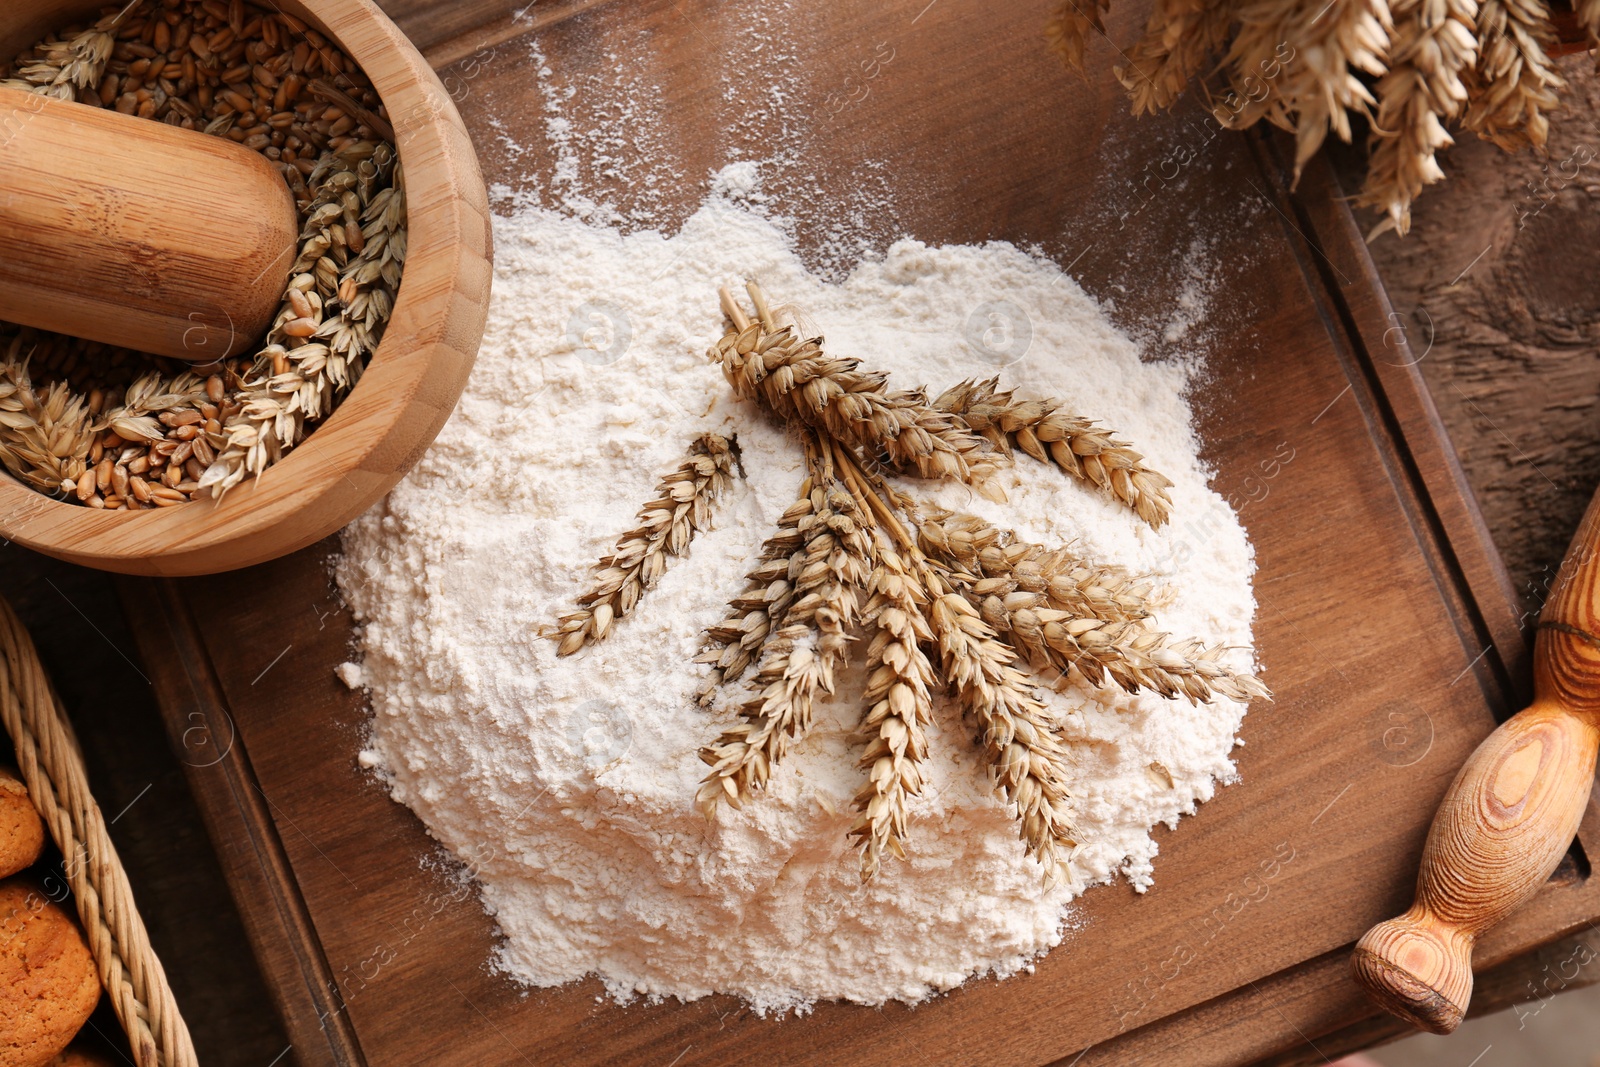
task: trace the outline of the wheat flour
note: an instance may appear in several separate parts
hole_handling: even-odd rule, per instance
[[[909,863],[892,862],[865,888],[846,836],[859,775],[849,737],[860,709],[847,701],[819,706],[816,726],[757,800],[709,825],[692,803],[704,768],[695,753],[733,718],[694,704],[705,670],[691,661],[802,478],[799,445],[752,406],[734,400],[705,350],[722,333],[716,287],[754,275],[777,300],[795,303],[835,350],[937,391],[965,377],[995,374],[1025,393],[1053,396],[1117,429],[1173,480],[1174,522],[1159,532],[1051,467],[1019,458],[1003,510],[959,486],[909,488],[1047,543],[1077,542],[1091,558],[1167,577],[1157,619],[1164,630],[1226,639],[1250,665],[1253,552],[1231,509],[1207,485],[1184,394],[1195,368],[1181,362],[1141,362],[1139,350],[1054,263],[1006,244],[938,248],[903,239],[835,285],[806,272],[784,232],[759,213],[759,166],[746,162],[724,170],[709,201],[671,238],[649,230],[627,234],[526,204],[495,220],[496,284],[482,353],[457,410],[431,450],[385,501],[347,529],[337,579],[362,625],[359,658],[342,676],[369,689],[374,715],[363,760],[450,851],[473,858],[483,904],[504,934],[494,962],[515,981],[545,987],[596,974],[615,997],[738,994],[762,1012],[804,1008],[819,999],[913,1002],[981,975],[1009,976],[1064,939],[1082,888],[1124,874],[1136,888],[1151,884],[1155,824],[1172,825],[1227,778],[1243,707],[1224,700],[1207,707],[1081,687],[1050,697],[1076,742],[1077,884],[1044,889],[976,755],[971,728],[941,704],[931,734],[931,787],[914,809]],[[538,633],[586,587],[591,563],[607,550],[698,431],[738,434],[746,475],[718,507],[714,524],[605,642],[562,660]]]

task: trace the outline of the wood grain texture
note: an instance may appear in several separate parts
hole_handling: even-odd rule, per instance
[[[1574,538],[1540,620],[1534,655],[1535,702],[1496,730],[1475,752],[1456,777],[1434,821],[1422,858],[1415,902],[1404,915],[1376,926],[1357,943],[1352,964],[1355,975],[1382,1007],[1432,1033],[1451,1033],[1465,1017],[1472,990],[1472,950],[1477,939],[1537,892],[1566,853],[1589,804],[1600,737],[1600,615],[1600,496],[1597,492]]]
[[[266,333],[278,308],[299,229],[293,198],[283,179],[263,156],[228,140],[103,109],[0,86],[0,319],[179,359],[208,362],[238,354]]]
[[[486,193],[469,138],[453,103],[431,68],[377,7],[365,0],[316,0],[307,4],[286,2],[281,7],[322,27],[363,67],[390,112],[408,185],[408,253],[404,278],[383,339],[358,385],[312,435],[261,478],[235,488],[219,506],[205,503],[136,513],[96,511],[51,500],[8,478],[0,478],[0,535],[59,558],[129,574],[198,574],[245,566],[299,549],[338,529],[380,498],[421,455],[450,413],[470,370],[482,333],[491,276],[491,244]],[[0,40],[16,36],[18,24],[36,22],[27,4],[0,9]],[[62,3],[60,9],[81,9],[82,4]]]
[[[322,554],[307,552],[238,576],[178,582],[271,820],[261,828],[216,776],[196,775],[195,789],[234,836],[277,835],[334,980],[324,1006],[342,1011],[370,1062],[781,1062],[1074,1063],[1153,1062],[1220,1064],[1281,1055],[1370,1021],[1372,1010],[1347,974],[1348,947],[1370,922],[1403,907],[1427,822],[1455,770],[1513,703],[1507,687],[1519,650],[1497,645],[1514,613],[1413,371],[1379,366],[1386,315],[1361,243],[1330,177],[1314,167],[1300,196],[1290,198],[1281,158],[1259,139],[1210,134],[1197,110],[1134,123],[1109,75],[1110,45],[1087,88],[1037,50],[1037,11],[947,1],[841,5],[795,14],[794,37],[817,43],[788,107],[828,118],[793,135],[807,166],[767,173],[773,206],[796,217],[802,255],[826,269],[836,236],[809,191],[821,185],[834,209],[879,182],[884,195],[862,240],[868,251],[903,233],[931,241],[1012,240],[1042,245],[1132,328],[1164,322],[1188,269],[1174,253],[1202,242],[1219,271],[1215,318],[1227,328],[1203,343],[1215,372],[1194,394],[1207,456],[1259,548],[1260,647],[1279,700],[1246,720],[1242,780],[1160,841],[1156,889],[1141,897],[1119,886],[1090,892],[1075,936],[1026,977],[975,983],[913,1011],[824,1005],[803,1020],[756,1020],[733,999],[622,1007],[595,1002],[596,982],[524,995],[482,969],[495,930],[473,900],[418,860],[435,854],[423,828],[353,765],[364,705],[330,673],[348,654],[351,621],[328,583]],[[618,145],[595,185],[622,216],[672,230],[705,196],[705,182],[646,182],[654,166],[698,176],[772,144],[722,101],[722,76],[703,56],[740,47],[745,4],[647,2],[593,7],[447,69],[491,179],[527,191],[553,187],[559,161],[544,149],[545,91],[575,90],[565,106],[578,129],[604,129],[619,54],[662,94],[653,141]],[[1554,884],[1483,940],[1477,960],[1489,967],[1600,914],[1594,889],[1579,880]],[[897,58],[858,105],[831,112],[840,84],[879,40],[890,42]],[[312,989],[321,979],[277,959],[274,981]],[[298,1031],[305,1063],[331,1063],[319,1032]],[[1135,5],[1113,12],[1112,37],[1131,36],[1145,13]],[[1193,150],[1179,179],[1150,179],[1175,150]],[[896,164],[887,175],[869,163],[889,152]],[[540,85],[532,44],[552,71]]]

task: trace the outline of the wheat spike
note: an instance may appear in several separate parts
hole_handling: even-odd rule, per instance
[[[1389,47],[1392,22],[1387,0],[1254,0],[1239,9],[1240,28],[1227,57],[1236,87],[1248,76],[1268,80],[1269,90],[1258,100],[1248,102],[1228,123],[1238,129],[1263,117],[1296,134],[1295,180],[1331,131],[1347,144],[1352,138],[1350,114],[1370,115],[1376,101],[1358,73],[1381,76],[1387,69],[1384,59]]]
[[[1148,601],[1153,582],[1115,567],[1090,563],[1066,548],[1053,549],[1023,541],[973,515],[950,515],[919,522],[918,545],[929,557],[946,566],[992,626],[1005,612],[1049,607],[1079,617],[1116,622],[1137,620],[1150,616]]]
[[[1591,42],[1600,38],[1600,0],[1574,0],[1573,7],[1580,25],[1588,31]]]
[[[1526,146],[1543,149],[1550,131],[1547,115],[1559,105],[1557,93],[1565,84],[1546,50],[1554,41],[1546,5],[1540,0],[1482,0],[1478,15],[1477,28],[1480,50],[1477,67],[1467,82],[1471,98],[1462,124],[1508,152]]]
[[[1085,55],[1088,42],[1093,33],[1104,35],[1104,13],[1109,10],[1109,0],[1063,0],[1045,27],[1045,38],[1049,46],[1059,54],[1068,69],[1085,74]]]
[[[198,483],[219,499],[250,475],[258,475],[303,439],[310,426],[330,413],[339,398],[355,385],[370,353],[377,347],[395,300],[406,250],[404,178],[393,152],[373,142],[358,142],[322,158],[308,180],[310,200],[301,206],[304,217],[300,248],[282,304],[238,398],[240,410],[224,425],[213,462],[205,469]],[[359,232],[359,249],[350,244],[350,233]]]
[[[1020,401],[1009,391],[999,391],[997,377],[982,381],[966,381],[950,388],[933,402],[936,408],[958,417],[997,449],[1008,454],[1015,448],[1042,462],[1052,462],[1066,472],[1104,490],[1132,508],[1146,522],[1157,529],[1166,522],[1171,512],[1170,480],[1146,466],[1142,455],[1090,420],[1066,413],[1055,399]]]
[[[747,286],[758,313],[753,321],[725,288],[722,292],[723,310],[733,325],[710,353],[738,395],[757,399],[783,419],[808,426],[872,457],[880,457],[899,470],[932,479],[954,478],[982,488],[996,461],[984,443],[963,422],[929,406],[921,391],[888,391],[886,374],[860,370],[860,361],[826,355],[818,338],[803,340],[792,325],[779,326],[768,307],[764,292],[753,282]]]
[[[871,597],[862,617],[873,631],[867,654],[868,679],[862,696],[867,708],[861,729],[869,744],[859,763],[869,778],[854,799],[859,815],[850,832],[861,844],[861,876],[863,883],[874,878],[886,851],[904,860],[909,798],[922,794],[927,746],[926,727],[931,721],[931,688],[936,676],[922,646],[933,637],[924,613],[926,594],[903,559],[880,532],[876,565],[870,584]]]
[[[962,707],[975,718],[979,729],[979,741],[1000,793],[1016,806],[1020,834],[1028,854],[1037,858],[1051,880],[1058,876],[1076,843],[1073,838],[1066,754],[1057,736],[1057,725],[1015,662],[1015,652],[1000,641],[969,601],[953,590],[935,567],[923,566],[922,573],[931,601],[928,617],[947,680]]]
[[[1126,54],[1126,61],[1114,69],[1115,75],[1131,95],[1134,115],[1170,109],[1183,92],[1190,79],[1201,71],[1207,57],[1220,51],[1226,43],[1234,15],[1229,0],[1157,0],[1143,34]]]
[[[1473,32],[1478,10],[1477,0],[1400,0],[1392,5],[1394,31],[1388,71],[1377,81],[1378,111],[1370,143],[1368,176],[1357,203],[1378,208],[1386,217],[1369,233],[1369,240],[1392,228],[1403,236],[1410,228],[1410,205],[1423,187],[1445,177],[1435,157],[1437,151],[1454,143],[1444,126],[1461,115],[1468,98],[1465,81],[1477,61],[1477,40]]]
[[[669,556],[684,556],[695,533],[708,528],[712,503],[731,484],[735,445],[730,439],[708,432],[692,442],[689,458],[657,484],[656,497],[638,512],[639,526],[619,537],[613,554],[600,560],[590,590],[578,598],[579,611],[561,617],[544,635],[558,641],[557,655],[571,655],[588,643],[606,639],[615,621],[629,614],[645,591],[653,587],[665,572]]]
[[[832,693],[834,674],[846,662],[851,629],[857,623],[861,592],[866,588],[876,557],[869,522],[850,493],[837,484],[830,451],[811,440],[806,447],[812,468],[811,509],[795,525],[805,543],[789,559],[788,574],[796,595],[771,636],[763,643],[754,686],[758,694],[740,707],[741,720],[700,751],[701,758],[711,769],[698,790],[697,803],[708,818],[714,817],[718,802],[726,801],[736,807],[766,784],[772,769],[809,727],[816,692]]]
[[[25,359],[20,356],[21,336],[12,339],[7,358],[0,365],[0,459],[9,471],[37,491],[57,496],[77,492],[79,478],[94,476],[86,470],[95,432],[84,399],[71,394],[64,383],[58,382],[42,391],[35,388],[29,376]]]
[[[709,646],[695,661],[715,665],[699,699],[706,704],[721,686],[739,679],[750,664],[761,659],[765,645],[794,602],[797,594],[796,582],[804,568],[806,536],[818,511],[826,507],[826,496],[809,476],[801,485],[797,500],[787,508],[778,521],[778,530],[762,544],[758,565],[746,574],[747,589],[729,603],[732,610],[723,622],[705,631]]]

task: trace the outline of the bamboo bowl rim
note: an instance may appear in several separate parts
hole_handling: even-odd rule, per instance
[[[452,411],[466,381],[482,337],[490,289],[492,246],[487,192],[465,127],[441,81],[412,44],[370,0],[282,0],[272,6],[303,19],[341,47],[363,70],[388,110],[406,180],[408,249],[401,285],[384,335],[357,384],[315,430],[263,474],[236,487],[220,502],[203,501],[139,512],[98,510],[49,498],[0,471],[0,535],[43,554],[121,573],[170,576],[204,574],[244,567],[292,552],[337,531],[378,501],[422,455]],[[41,11],[65,20],[101,4],[47,2],[30,4],[5,21],[35,27]]]

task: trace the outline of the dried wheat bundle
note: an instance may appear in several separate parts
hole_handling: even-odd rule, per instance
[[[656,498],[645,504],[637,515],[638,526],[617,539],[613,553],[597,562],[591,588],[577,599],[580,610],[563,616],[544,635],[558,641],[557,655],[570,655],[589,643],[605,640],[614,621],[630,613],[644,592],[654,587],[666,570],[669,556],[684,556],[695,533],[709,528],[711,507],[716,498],[731,485],[735,444],[727,438],[708,432],[692,442],[689,457],[656,485]]]
[[[1173,483],[1144,464],[1142,455],[1091,420],[1065,413],[1056,399],[1016,400],[1011,391],[998,391],[998,377],[979,382],[970,380],[952,387],[934,400],[933,407],[956,416],[970,428],[1008,456],[1015,447],[1041,462],[1052,462],[1071,475],[1092,483],[1134,509],[1149,525],[1158,528],[1166,522],[1172,505],[1166,491]]]
[[[1264,685],[1222,662],[1223,647],[1176,641],[1149,626],[1151,581],[1116,568],[1096,565],[1070,550],[1027,543],[975,517],[923,511],[911,494],[889,482],[893,473],[961,481],[1011,460],[1013,449],[1061,466],[1123,500],[1153,526],[1167,520],[1169,481],[1145,467],[1139,454],[1088,421],[1063,414],[1057,401],[1020,401],[993,381],[961,383],[930,405],[921,392],[891,392],[887,376],[826,354],[820,339],[801,340],[794,325],[779,325],[759,285],[749,283],[753,317],[724,289],[720,295],[730,329],[710,352],[739,396],[754,399],[793,430],[804,449],[807,476],[760,551],[724,621],[709,628],[699,661],[711,667],[701,704],[741,687],[736,720],[699,753],[708,770],[695,801],[710,819],[724,802],[738,809],[769,783],[774,769],[809,729],[818,694],[831,695],[855,643],[864,639],[860,766],[864,774],[849,835],[858,842],[862,880],[877,876],[886,855],[904,859],[912,801],[924,790],[935,693],[943,692],[970,719],[998,793],[1016,809],[1020,839],[1051,880],[1071,876],[1070,745],[1039,692],[1040,680],[1063,683],[1071,670],[1090,685],[1111,684],[1199,702],[1269,696]],[[678,469],[600,570],[581,610],[546,631],[566,655],[606,633],[658,574],[673,544],[685,544],[697,525],[688,509],[718,477],[705,456]],[[675,520],[683,524],[675,542],[667,535]]]
[[[748,287],[758,315],[752,320],[725,289],[720,296],[731,327],[712,352],[738,396],[755,398],[784,419],[802,423],[884,460],[894,467],[926,478],[957,478],[981,489],[996,463],[985,442],[965,424],[930,406],[921,391],[888,391],[886,374],[862,371],[858,360],[825,355],[819,339],[802,339],[793,325],[778,325],[759,286]]]
[[[0,462],[30,486],[87,506],[134,510],[220,497],[250,475],[258,475],[300,441],[356,382],[392,311],[406,253],[404,184],[381,103],[356,66],[292,15],[264,13],[240,0],[218,2],[137,0],[107,12],[89,29],[53,36],[0,68],[0,83],[232,139],[272,159],[295,196],[302,223],[298,255],[271,330],[258,352],[218,359],[200,379],[185,364],[0,323],[0,341],[10,341],[0,377],[66,385],[90,413],[70,456],[46,458],[34,449],[12,446],[18,435],[0,436]],[[107,397],[132,374],[125,404],[107,408]],[[64,475],[61,457],[76,473]]]
[[[1448,128],[1457,123],[1508,150],[1544,146],[1549,120],[1564,84],[1548,54],[1556,36],[1544,0],[1215,0],[1159,0],[1144,32],[1116,70],[1137,114],[1173,106],[1192,76],[1202,75],[1208,53],[1221,57],[1211,78],[1228,90],[1211,113],[1220,124],[1238,129],[1266,120],[1296,134],[1295,180],[1330,132],[1348,144],[1353,135],[1352,116],[1364,117],[1370,124],[1367,178],[1356,202],[1382,214],[1369,239],[1391,229],[1403,235],[1410,227],[1410,205],[1426,186],[1444,177],[1436,155],[1454,143]],[[1045,36],[1071,69],[1084,71],[1084,46],[1091,30],[1104,33],[1098,5],[1087,9],[1069,1],[1050,21]],[[1575,0],[1578,23],[1600,38],[1600,0]]]
[[[1482,0],[1477,21],[1480,49],[1477,66],[1468,80],[1469,104],[1462,125],[1510,152],[1524,146],[1543,149],[1548,137],[1548,114],[1558,106],[1558,91],[1565,85],[1548,54],[1554,39],[1546,5],[1540,0]]]

